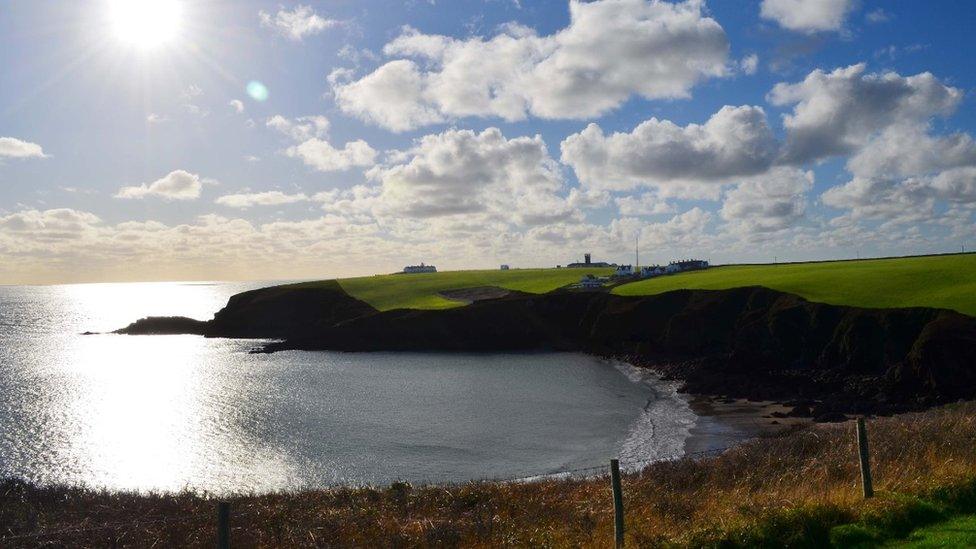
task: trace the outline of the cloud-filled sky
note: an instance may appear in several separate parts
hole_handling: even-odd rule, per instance
[[[716,263],[781,261],[955,251],[976,246],[976,113],[973,108],[976,74],[970,54],[976,3],[855,0],[660,1],[656,0],[335,0],[314,2],[197,0],[12,0],[0,10],[0,283],[150,280],[287,279],[347,276],[393,271],[421,261],[446,269],[551,266],[577,260],[587,251],[600,261],[631,262],[638,236],[642,263],[701,256]]]

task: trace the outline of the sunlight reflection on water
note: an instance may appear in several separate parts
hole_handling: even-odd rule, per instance
[[[266,284],[105,284],[45,287],[0,287],[0,476],[14,476],[42,483],[66,482],[118,489],[152,490],[271,491],[398,479],[450,481],[542,471],[602,462],[630,440],[646,440],[646,452],[667,456],[679,452],[693,417],[683,400],[665,392],[649,425],[668,437],[635,437],[632,428],[649,422],[637,420],[653,392],[645,385],[631,381],[611,365],[586,356],[567,354],[512,355],[285,353],[258,356],[247,352],[259,342],[180,336],[79,336],[82,331],[109,331],[146,315],[182,315],[208,319],[232,294]]]

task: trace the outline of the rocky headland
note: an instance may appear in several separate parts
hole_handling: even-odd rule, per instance
[[[382,312],[347,294],[337,283],[270,287],[236,295],[209,322],[183,318],[144,318],[117,332],[124,334],[196,334],[209,337],[274,339],[261,352],[290,350],[385,351],[576,351],[615,357],[662,372],[666,377],[683,381],[683,390],[693,394],[788,403],[795,414],[825,421],[843,418],[843,414],[884,414],[921,409],[961,399],[976,398],[976,319],[953,311],[927,308],[869,309],[810,302],[800,297],[756,286],[726,290],[683,290],[647,297],[623,297],[601,292],[556,292],[540,295],[514,293],[448,310],[391,310]]]

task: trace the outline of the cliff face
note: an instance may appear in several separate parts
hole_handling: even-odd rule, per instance
[[[955,312],[933,309],[863,309],[808,302],[796,296],[757,287],[720,291],[686,290],[639,298],[615,296],[603,293],[557,293],[479,301],[465,307],[440,311],[402,310],[380,312],[344,293],[337,284],[334,288],[273,288],[236,295],[214,319],[191,332],[212,336],[280,338],[285,341],[268,345],[266,351],[289,349],[362,351],[481,351],[552,350],[580,351],[624,357],[635,363],[652,366],[684,382],[686,390],[697,393],[814,403],[820,415],[836,412],[882,412],[913,409],[957,399],[976,397],[976,319]],[[154,323],[175,324],[173,319],[141,320],[122,333],[147,333]]]

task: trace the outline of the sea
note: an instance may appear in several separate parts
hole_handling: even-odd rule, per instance
[[[624,363],[574,353],[351,353],[290,351],[271,354],[250,353],[266,341],[203,338],[196,336],[125,336],[108,333],[142,317],[179,315],[208,320],[236,293],[273,284],[269,282],[182,282],[0,287],[0,478],[16,478],[44,485],[71,485],[140,492],[266,493],[354,485],[453,483],[484,479],[521,481],[596,471],[615,456],[627,467],[683,455],[695,428],[702,422],[675,384]]]

